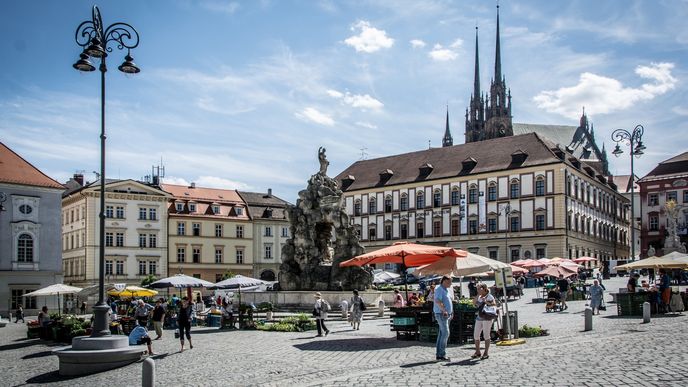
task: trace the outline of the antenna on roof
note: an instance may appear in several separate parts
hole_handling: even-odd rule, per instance
[[[364,146],[361,149],[360,147],[361,152],[361,156],[359,160],[366,160],[368,155],[368,153],[366,152],[368,148]]]
[[[431,149],[431,140],[428,140],[428,149]]]

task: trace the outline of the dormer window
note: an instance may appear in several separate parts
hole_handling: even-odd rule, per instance
[[[189,208],[189,212],[191,213],[195,213],[196,211],[196,203],[190,203],[188,204]]]
[[[520,166],[524,163],[528,156],[528,154],[519,148],[517,151],[511,154],[511,164],[514,166]]]
[[[342,179],[342,190],[345,190],[355,182],[355,177],[352,175],[348,175]]]
[[[462,161],[462,168],[461,172],[464,173],[468,173],[474,169],[477,164],[477,161],[472,157],[470,157]]]
[[[212,208],[213,214],[218,215],[220,215],[221,211],[220,210],[220,206],[218,205],[213,205]]]
[[[243,207],[235,207],[235,210],[236,216],[243,216]]]
[[[419,175],[424,178],[431,174],[434,168],[432,164],[428,163],[425,163],[419,167]]]
[[[379,173],[380,178],[380,182],[383,184],[387,182],[393,175],[394,174],[392,170],[390,169],[385,169]]]
[[[179,213],[183,212],[184,206],[184,204],[182,203],[176,203],[176,212]]]

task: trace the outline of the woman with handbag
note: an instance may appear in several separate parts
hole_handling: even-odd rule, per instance
[[[315,300],[313,314],[316,319],[316,325],[318,333],[316,337],[323,337],[323,330],[326,337],[329,333],[329,329],[325,325],[325,321],[327,318],[327,313],[330,308],[329,304],[323,299],[320,292],[316,292],[314,296]]]
[[[486,284],[481,283],[477,287],[478,296],[473,300],[473,304],[478,308],[474,329],[475,353],[470,357],[473,359],[481,358],[482,359],[489,359],[489,350],[491,338],[491,330],[493,321],[497,316],[496,303],[495,299],[491,294]],[[480,347],[480,337],[482,332],[485,343],[485,349],[481,356]]]
[[[595,314],[596,310],[598,315],[603,302],[603,292],[604,292],[602,288],[599,284],[598,280],[594,280],[593,284],[589,290],[591,298],[590,305],[592,309],[593,314]]]

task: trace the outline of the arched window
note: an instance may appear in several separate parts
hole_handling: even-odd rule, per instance
[[[424,208],[424,197],[423,192],[418,192],[416,196],[416,207],[417,209],[421,209]]]
[[[491,182],[488,187],[488,201],[496,201],[497,199],[497,185],[495,182]]]
[[[400,200],[400,210],[403,211],[407,211],[409,207],[408,197],[409,196],[405,193],[401,195]]]
[[[275,281],[276,279],[275,272],[271,270],[268,269],[261,272],[260,277],[261,280],[266,281]]]
[[[433,207],[441,207],[442,203],[441,192],[440,190],[435,190],[433,194]]]
[[[372,214],[376,213],[377,211],[376,202],[375,198],[371,198],[369,201],[369,213]]]
[[[460,203],[460,195],[458,187],[454,187],[451,192],[451,205],[454,206],[459,205]]]
[[[510,198],[515,199],[520,197],[520,185],[519,180],[515,179],[511,181],[510,186]]]
[[[354,201],[354,216],[360,216],[362,211],[362,206],[360,198],[359,200]]]
[[[384,211],[387,213],[392,212],[392,197],[391,195],[387,195],[384,200]]]
[[[17,262],[33,262],[34,241],[32,236],[26,233],[24,233],[19,235],[17,243]]]
[[[469,195],[469,204],[473,204],[478,202],[478,186],[474,184],[472,184],[469,188],[468,197]]]
[[[545,180],[544,176],[539,176],[536,178],[535,185],[535,192],[536,196],[544,196],[545,194]]]

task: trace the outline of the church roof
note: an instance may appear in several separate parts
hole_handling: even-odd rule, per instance
[[[0,142],[0,182],[4,183],[42,187],[61,189],[65,188],[63,185],[49,177],[20,156],[4,144]]]
[[[462,144],[448,147],[436,148],[374,159],[357,161],[339,174],[336,178],[343,190],[347,191],[425,181],[525,167],[563,162],[551,149],[554,144],[544,140],[536,132]],[[382,175],[380,171],[390,170],[394,173]],[[528,155],[521,161],[523,152]],[[519,152],[519,157],[511,156]]]

